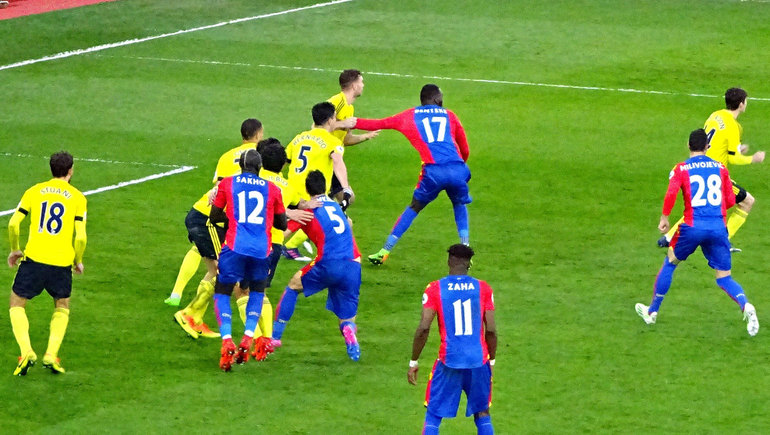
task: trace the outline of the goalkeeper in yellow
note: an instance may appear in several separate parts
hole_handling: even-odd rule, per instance
[[[83,194],[69,183],[73,173],[73,157],[65,151],[52,154],[49,162],[53,179],[34,185],[25,192],[15,212],[10,220],[8,229],[11,251],[8,257],[9,268],[19,265],[10,294],[10,318],[13,332],[21,353],[14,375],[24,376],[37,360],[37,355],[32,348],[29,333],[29,324],[25,309],[27,301],[37,296],[45,289],[54,299],[54,311],[51,319],[48,346],[43,358],[43,365],[56,374],[65,372],[57,355],[67,329],[69,318],[69,303],[72,285],[72,272],[83,274],[83,255],[86,245],[86,200]],[[20,225],[26,216],[30,217],[29,237],[24,252],[20,246]]]
[[[729,88],[725,94],[726,108],[712,113],[705,123],[704,129],[709,140],[709,147],[706,152],[707,156],[721,163],[726,167],[730,164],[737,165],[745,165],[764,162],[765,151],[759,151],[750,156],[745,154],[748,150],[748,146],[741,143],[742,126],[736,120],[746,109],[747,101],[747,92],[740,88]],[[727,220],[728,238],[732,237],[744,223],[755,201],[754,197],[733,180],[733,188],[736,198],[736,204]],[[677,230],[682,219],[671,228],[668,233],[662,236],[657,243],[659,247],[668,247],[671,239]],[[736,248],[731,248],[731,252],[741,252]]]

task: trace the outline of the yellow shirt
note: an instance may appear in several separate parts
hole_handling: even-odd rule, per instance
[[[30,219],[30,223],[28,241],[25,248],[25,256],[33,261],[50,265],[64,267],[71,266],[78,260],[73,242],[73,237],[76,231],[76,221],[78,221],[77,242],[82,243],[82,248],[77,256],[81,258],[85,245],[86,198],[78,189],[61,179],[54,178],[46,182],[36,184],[25,192],[12,219],[11,224],[18,225],[27,215]]]
[[[322,128],[314,128],[314,129],[300,133],[289,144],[286,149],[287,159],[291,161],[287,174],[289,183],[303,199],[309,199],[305,186],[305,181],[308,173],[314,170],[320,170],[326,178],[326,190],[330,191],[333,172],[333,162],[330,155],[336,152],[340,155],[344,155],[344,147],[341,140]]]
[[[343,92],[341,92],[326,100],[335,106],[336,119],[341,121],[349,118],[354,115],[354,106],[348,103]],[[344,143],[344,139],[348,132],[347,130],[335,130],[332,134]]]
[[[286,208],[290,205],[297,205],[301,199],[298,192],[296,192],[290,184],[281,175],[281,174],[269,171],[264,168],[260,170],[259,176],[264,179],[273,182],[281,191],[284,207]],[[273,227],[271,230],[272,238],[272,243],[283,244],[284,240],[284,232]]]
[[[730,111],[726,109],[722,109],[711,114],[705,123],[704,128],[709,139],[709,147],[706,153],[707,156],[725,165],[732,164],[741,165],[750,164],[752,160],[751,156],[745,156],[740,153],[738,148],[741,143],[742,128]]]
[[[256,144],[252,143],[247,143],[231,149],[221,155],[218,161],[214,174],[213,183],[215,183],[220,179],[239,174],[242,172],[239,164],[239,160],[242,153],[250,149],[256,149]],[[193,205],[193,208],[208,216],[210,212],[211,207],[208,200],[208,191]]]

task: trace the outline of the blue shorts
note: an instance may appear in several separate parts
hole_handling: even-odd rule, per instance
[[[450,418],[456,416],[461,394],[464,390],[467,398],[466,416],[470,416],[476,413],[488,410],[491,404],[491,368],[488,362],[481,367],[465,369],[454,369],[448,367],[437,359],[427,386],[425,403],[428,411],[443,418]]]
[[[673,248],[675,257],[680,260],[684,261],[700,246],[704,256],[708,261],[709,266],[713,269],[727,271],[731,270],[731,261],[730,244],[726,227],[711,229],[704,229],[692,227],[683,223],[678,226],[677,231],[671,241],[670,246]]]
[[[269,267],[269,262],[268,258],[257,258],[235,253],[229,247],[225,246],[220,253],[218,265],[219,271],[217,278],[218,282],[222,284],[233,284],[244,281],[247,282],[264,280],[268,277]]]
[[[466,164],[457,162],[443,165],[427,164],[423,166],[418,182],[413,194],[413,198],[423,204],[427,204],[435,200],[438,195],[442,190],[446,191],[447,195],[453,204],[468,204],[473,201],[469,194],[468,183],[471,177],[470,171]]]
[[[303,294],[307,297],[328,288],[328,294],[326,308],[331,311],[340,319],[347,319],[355,317],[357,313],[361,280],[361,264],[351,260],[327,260],[316,263],[311,263],[302,270],[302,276]]]

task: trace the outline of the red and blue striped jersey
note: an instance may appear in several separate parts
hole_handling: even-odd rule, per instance
[[[665,196],[663,207],[663,214],[668,216],[675,204],[679,191],[681,190],[684,202],[684,222],[691,227],[706,228],[717,228],[724,227],[726,223],[726,210],[735,205],[735,197],[728,171],[723,164],[703,155],[698,155],[676,165],[670,173],[668,189]]]
[[[213,205],[225,210],[229,223],[224,245],[229,247],[234,252],[256,258],[265,258],[270,254],[271,246],[271,230],[275,216],[285,213],[280,190],[276,185],[251,173],[244,173],[225,178],[220,182]]]
[[[352,260],[361,257],[353,233],[346,216],[338,203],[327,196],[314,197],[321,202],[321,206],[313,209],[314,217],[310,222],[302,226],[302,229],[317,248],[317,254],[311,265],[324,260]]]
[[[354,128],[364,130],[394,129],[402,133],[419,153],[423,164],[443,164],[468,161],[469,149],[465,132],[458,118],[452,111],[436,105],[427,105],[413,108],[387,118],[379,119],[358,119]]]
[[[428,285],[423,295],[423,307],[435,310],[437,314],[441,343],[439,353],[439,360],[447,366],[453,368],[472,368],[479,367],[486,363],[489,357],[485,338],[484,313],[494,309],[493,291],[487,283],[467,275],[450,275]]]

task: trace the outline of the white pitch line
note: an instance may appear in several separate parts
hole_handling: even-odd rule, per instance
[[[74,157],[73,161],[80,161],[102,163],[130,165],[137,165],[161,167],[178,168],[181,166],[179,165],[155,163],[141,162],[128,162],[91,158],[80,158]],[[49,159],[51,156],[38,156],[27,154],[21,154],[5,152],[0,152],[0,156],[27,158]]]
[[[117,183],[117,184],[106,186],[84,192],[82,193],[86,196],[113,190],[128,186],[137,184],[185,172],[189,171],[196,168],[195,166],[182,166],[170,171],[154,174],[137,179]],[[0,211],[0,217],[15,213],[16,208],[8,210]]]
[[[556,88],[582,90],[662,95],[671,96],[683,96],[713,98],[722,98],[722,95],[714,95],[695,93],[681,93],[665,91],[647,90],[628,88],[618,88],[559,84],[504,80],[463,78],[428,75],[419,75],[384,72],[362,71],[368,75],[404,78],[416,78],[434,80],[457,81],[480,83]],[[102,56],[104,57],[145,60],[168,62],[231,66],[255,67],[275,69],[303,71],[338,73],[339,69],[266,64],[254,64],[238,62],[165,58],[161,57],[131,56]],[[770,101],[770,98],[750,97],[751,101]]]
[[[62,52],[40,58],[27,60],[0,66],[0,71],[7,69],[17,68],[33,64],[96,52],[145,42],[214,28],[256,20],[279,16],[301,11],[329,6],[353,1],[355,0],[336,0],[328,2],[290,9],[277,12],[242,18],[221,22],[214,24],[152,36],[99,45],[83,49]]]

